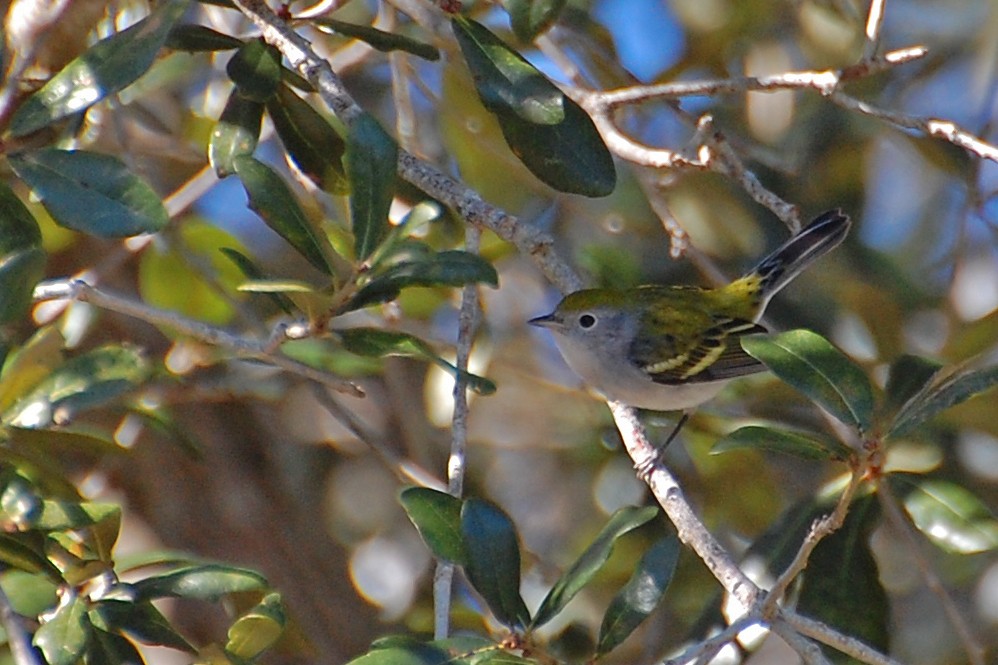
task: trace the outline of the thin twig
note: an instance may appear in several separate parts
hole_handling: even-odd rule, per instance
[[[662,662],[660,665],[684,665],[688,663],[710,662],[721,650],[725,646],[736,639],[739,633],[757,624],[758,620],[748,617],[742,617],[721,631],[689,647],[685,652],[680,655]]]
[[[16,665],[44,665],[44,661],[34,649],[32,645],[32,635],[25,627],[20,616],[14,610],[6,593],[0,588],[0,621],[6,634],[12,658]]]
[[[782,609],[777,620],[774,624],[774,631],[780,622],[784,622],[802,635],[835,648],[844,653],[870,665],[900,665],[902,664],[857,639],[834,630],[820,622],[803,616],[787,609]]]
[[[879,49],[880,41],[880,36],[885,14],[886,4],[886,0],[871,0],[865,31],[866,42],[864,46],[863,61],[872,61]]]

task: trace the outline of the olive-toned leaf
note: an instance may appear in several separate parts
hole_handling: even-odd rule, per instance
[[[36,220],[10,187],[4,182],[0,182],[0,261],[6,261],[5,257],[15,251],[41,247],[42,239],[41,233]]]
[[[249,156],[234,159],[235,169],[247,192],[250,206],[259,216],[317,269],[331,275],[331,268],[325,259],[324,246],[332,251],[328,241],[309,221],[294,195],[279,174],[268,166]]]
[[[6,443],[11,450],[25,452],[41,452],[58,458],[68,454],[85,455],[96,458],[108,455],[121,455],[126,451],[114,441],[110,434],[89,428],[81,428],[38,429],[15,427],[8,427],[6,431],[9,437]]]
[[[10,602],[12,609],[17,613],[23,616],[37,616],[54,608],[58,601],[58,593],[59,585],[46,576],[15,569],[6,569],[0,576],[0,587]]]
[[[223,247],[219,249],[225,256],[237,266],[244,276],[251,280],[267,280],[269,279],[262,269],[250,258],[241,252],[231,247]],[[268,291],[267,294],[274,304],[287,314],[291,315],[296,311],[293,302],[279,292]],[[244,289],[240,288],[240,290],[246,290],[250,292],[255,292],[251,289]]]
[[[566,0],[505,0],[504,5],[509,13],[511,26],[518,39],[528,43],[533,41],[540,34],[547,30],[557,19],[566,4]]]
[[[876,499],[868,496],[854,502],[841,528],[821,541],[812,553],[802,577],[798,606],[800,612],[840,630],[883,652],[888,649],[888,624],[890,617],[888,597],[879,576],[878,568],[869,543],[869,534],[877,523],[879,513]]]
[[[383,31],[369,26],[364,26],[345,22],[330,18],[320,17],[309,21],[322,31],[336,33],[362,41],[380,51],[385,52],[400,50],[434,62],[439,59],[439,51],[433,46],[405,36]]]
[[[6,413],[10,407],[62,363],[62,351],[64,340],[57,326],[46,326],[41,328],[18,350],[7,357],[3,366],[2,380],[0,380],[0,414]]]
[[[120,525],[121,513],[121,507],[116,503],[77,502],[50,500],[44,500],[42,513],[33,525],[35,529],[43,531],[62,531],[82,529],[87,527],[91,527],[107,520],[114,525]]]
[[[740,340],[745,351],[762,362],[782,380],[803,393],[843,423],[856,427],[862,432],[869,432],[873,407],[873,393],[868,379],[862,370],[819,334],[806,330],[793,330],[775,335],[756,335],[744,337]]]
[[[219,178],[223,178],[235,172],[233,162],[236,157],[253,155],[260,134],[264,105],[259,102],[243,96],[237,88],[231,92],[221,116],[212,132],[208,148],[209,162]]]
[[[616,511],[594,540],[569,569],[557,581],[542,602],[533,619],[531,627],[541,626],[559,613],[578,592],[593,579],[610,557],[615,543],[620,537],[653,519],[658,513],[657,507],[652,506],[644,507],[625,507]]]
[[[108,632],[95,627],[91,631],[92,638],[88,644],[86,654],[86,665],[143,665],[145,661],[133,643],[126,638],[118,634]]]
[[[34,287],[44,277],[47,256],[40,246],[21,249],[17,249],[0,256],[0,325],[23,320],[31,306]]]
[[[464,380],[469,388],[479,394],[486,395],[493,394],[496,390],[495,384],[488,379],[462,370],[435,353],[425,342],[410,334],[370,327],[357,327],[337,331],[344,349],[358,355],[366,357],[377,357],[396,356],[417,358],[431,362],[458,379]]]
[[[29,185],[56,222],[61,226],[101,237],[122,237],[157,232],[168,223],[168,215],[159,197],[144,180],[117,158],[109,155],[78,150],[69,151],[52,148],[44,148],[39,150],[11,155],[9,160],[16,173]]]
[[[618,646],[658,607],[673,576],[679,553],[679,540],[671,535],[662,538],[652,545],[642,557],[632,576],[612,601],[605,614],[601,625],[597,642],[597,655],[604,655]]]
[[[29,134],[69,115],[83,111],[106,97],[123,89],[137,79],[151,67],[159,50],[163,46],[172,27],[186,9],[189,0],[170,0],[159,4],[151,14],[129,28],[98,42],[67,65],[21,106],[11,120],[10,129],[14,136]]]
[[[277,133],[291,160],[300,171],[322,189],[332,194],[345,195],[350,191],[343,160],[347,144],[325,118],[287,86],[281,85],[277,94],[267,101],[267,109]]]
[[[191,653],[197,652],[193,646],[173,628],[168,619],[149,602],[132,602],[120,600],[103,600],[94,604],[90,611],[91,622],[97,627],[108,632],[123,632],[145,644],[164,646]]]
[[[412,286],[461,286],[471,283],[484,283],[494,287],[498,286],[498,276],[493,266],[480,256],[459,250],[449,250],[431,255],[421,260],[403,261],[390,266],[364,286],[346,306],[345,311],[356,309],[373,304],[389,301],[397,297],[402,289]]]
[[[484,106],[496,116],[506,141],[514,153],[535,176],[559,191],[595,197],[610,195],[616,184],[616,173],[612,158],[593,122],[586,113],[521,56],[481,25],[460,15],[452,20],[453,29],[475,82],[477,92]]]
[[[467,560],[461,528],[461,513],[462,501],[452,495],[432,489],[419,487],[409,487],[402,491],[400,497],[401,504],[427,546],[436,557],[463,566]]]
[[[345,158],[346,173],[349,180],[351,193],[350,204],[352,227],[355,239],[355,253],[358,259],[366,259],[382,241],[389,229],[388,214],[394,194],[398,155],[398,146],[373,117],[365,113],[355,119],[351,126],[346,145]]]
[[[998,366],[981,369],[959,372],[937,381],[908,401],[897,415],[887,436],[901,436],[934,417],[943,411],[963,402],[998,385]]]
[[[38,628],[33,637],[33,644],[39,648],[44,656],[48,665],[75,665],[84,653],[92,630],[87,614],[86,602],[80,598],[75,598],[66,604],[60,607],[53,617]]]
[[[192,52],[210,52],[228,50],[240,48],[244,44],[242,40],[201,25],[191,24],[181,24],[173,26],[166,39],[165,46],[170,49]]]
[[[451,654],[441,649],[428,648],[427,645],[417,644],[411,644],[403,646],[397,646],[374,649],[348,662],[347,665],[445,665],[452,660]]]
[[[137,601],[168,597],[176,597],[214,601],[225,595],[243,591],[257,591],[264,590],[268,587],[266,579],[254,571],[218,564],[206,564],[148,577],[133,584]]]
[[[255,39],[244,43],[226,65],[226,71],[241,95],[256,102],[263,103],[276,94],[282,78],[282,72],[280,60],[280,52],[274,47],[267,44],[260,39]]]
[[[933,379],[942,367],[938,362],[916,356],[904,354],[892,363],[884,393],[884,405],[882,410],[885,417],[893,416],[899,412],[902,407],[920,393],[928,389]]]
[[[905,496],[904,505],[915,526],[937,545],[947,551],[958,554],[974,554],[998,548],[998,522],[983,503],[973,493],[957,484],[948,481],[919,479]]]
[[[715,454],[742,448],[749,448],[789,454],[806,459],[821,460],[848,461],[852,455],[851,449],[839,441],[814,433],[802,433],[761,426],[747,426],[734,431],[726,435],[713,446],[710,453]]]
[[[520,554],[517,534],[511,519],[495,505],[483,500],[472,498],[464,502],[461,513],[461,527],[467,558],[464,569],[470,583],[481,595],[498,621],[509,628],[522,628],[530,623],[529,613],[520,594]]]
[[[254,607],[240,617],[228,630],[225,651],[241,661],[252,661],[273,645],[280,637],[283,632],[286,620],[284,609],[279,594],[272,593],[267,595]]]

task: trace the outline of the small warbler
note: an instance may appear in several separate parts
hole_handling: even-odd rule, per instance
[[[742,350],[738,337],[767,331],[758,323],[771,297],[813,262],[841,243],[849,231],[851,220],[838,209],[820,215],[741,278],[715,290],[693,286],[643,286],[627,289],[586,289],[566,295],[551,314],[531,319],[528,323],[553,331],[557,345],[569,366],[592,387],[610,399],[645,409],[687,411],[669,440],[673,438],[687,418],[689,410],[713,398],[727,382],[735,378],[765,370],[765,366]]]

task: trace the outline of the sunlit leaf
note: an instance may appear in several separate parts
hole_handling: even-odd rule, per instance
[[[59,587],[51,578],[38,574],[30,573],[15,569],[6,569],[0,576],[0,587],[8,599],[14,611],[23,616],[37,616],[55,607],[58,601],[57,591]]]
[[[380,51],[387,52],[398,50],[407,52],[427,60],[434,61],[439,60],[439,51],[431,45],[421,42],[405,36],[383,31],[369,26],[364,26],[345,22],[325,17],[310,19],[310,23],[318,27],[321,31],[337,33],[360,40]]]
[[[951,482],[939,480],[919,480],[904,498],[904,505],[915,526],[937,545],[947,551],[959,554],[974,554],[998,548],[998,522],[979,498],[963,487]]]
[[[264,103],[277,92],[282,76],[279,50],[257,38],[244,43],[226,65],[226,71],[242,96],[259,103]]]
[[[757,449],[789,454],[807,459],[822,460],[847,461],[852,455],[851,449],[839,441],[814,433],[803,433],[761,426],[747,426],[734,431],[726,435],[715,444],[711,450],[713,454],[744,448]]]
[[[363,114],[352,122],[347,140],[345,155],[346,173],[350,183],[350,206],[352,227],[355,238],[355,254],[360,259],[366,259],[384,238],[389,228],[388,214],[394,194],[398,155],[398,146],[370,114]]]
[[[530,620],[529,613],[519,592],[520,580],[520,555],[518,539],[515,527],[509,517],[495,505],[480,499],[470,498],[463,503],[461,514],[461,526],[467,557],[464,569],[469,581],[483,598],[498,621],[511,629],[528,625]]]
[[[260,133],[264,107],[262,103],[243,96],[238,90],[234,90],[230,95],[222,114],[212,132],[208,148],[209,162],[220,179],[234,173],[233,161],[236,157],[253,155]]]
[[[91,527],[107,520],[114,525],[120,525],[121,507],[114,503],[86,502],[75,502],[51,500],[44,500],[43,505],[43,510],[37,521],[33,524],[33,528],[44,531],[61,531],[82,529],[86,527]]]
[[[41,328],[18,350],[6,357],[0,382],[0,414],[4,413],[29,390],[33,388],[62,362],[62,351],[64,340],[58,328],[54,326],[46,326]]]
[[[652,545],[642,557],[630,579],[612,601],[604,616],[597,642],[597,655],[606,654],[618,646],[658,607],[673,576],[679,555],[679,539],[671,535],[662,538]]]
[[[269,279],[261,268],[250,258],[239,250],[229,247],[220,247],[220,251],[239,268],[243,275],[251,281],[265,281]],[[279,292],[271,291],[266,291],[273,303],[287,314],[293,314],[295,310],[293,302]],[[245,288],[245,283],[236,288],[242,291],[253,292],[260,292],[250,288]]]
[[[329,246],[328,240],[320,234],[308,219],[291,190],[281,177],[270,167],[249,156],[234,159],[236,171],[248,194],[250,208],[316,268],[327,274],[331,274],[331,269],[320,246]]]
[[[35,633],[32,641],[41,651],[49,665],[75,665],[85,651],[92,628],[89,620],[85,601],[80,598],[75,598],[68,603],[62,606],[50,620],[40,626]]]
[[[9,162],[16,172],[29,185],[56,222],[61,226],[101,237],[121,237],[160,231],[170,219],[158,195],[130,168],[115,156],[79,150],[66,151],[51,147],[9,156]]]
[[[436,557],[462,566],[467,560],[461,528],[461,500],[449,494],[428,488],[410,487],[402,491],[399,499],[409,518],[430,550]]]
[[[262,601],[239,618],[228,630],[225,651],[236,658],[246,661],[255,659],[278,640],[283,632],[286,619],[284,609],[279,595],[274,592],[264,597]]]
[[[865,373],[842,353],[821,336],[808,330],[794,330],[774,335],[754,335],[741,338],[743,348],[751,355],[764,363],[782,380],[800,391],[842,422],[856,427],[865,433],[870,429],[873,406],[873,392]]]
[[[420,644],[409,644],[407,645],[373,649],[366,653],[348,662],[347,665],[445,665],[452,660],[452,655],[443,650],[430,648]]]
[[[108,96],[122,90],[149,69],[173,26],[187,8],[188,0],[170,0],[159,4],[151,14],[131,27],[98,42],[68,64],[22,105],[11,120],[10,130],[15,137],[33,132],[59,119],[84,110]]]
[[[290,158],[301,172],[322,189],[333,194],[346,195],[350,190],[343,160],[347,144],[325,118],[320,115],[311,105],[286,86],[281,85],[277,94],[268,100],[267,109],[278,135],[286,149]]]
[[[243,591],[257,591],[266,589],[268,585],[265,578],[253,571],[219,564],[207,564],[149,577],[140,580],[133,585],[137,595],[135,600],[146,600],[167,597],[176,597],[214,601],[225,595]]]
[[[616,511],[594,540],[570,568],[557,581],[542,602],[533,619],[532,627],[541,626],[559,613],[567,604],[602,568],[609,558],[615,543],[620,537],[653,519],[658,513],[658,508],[654,506],[626,507]]]

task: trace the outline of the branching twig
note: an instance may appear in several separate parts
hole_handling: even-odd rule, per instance
[[[902,665],[899,662],[881,653],[875,649],[855,638],[843,634],[830,628],[821,622],[810,619],[787,609],[782,609],[779,618],[774,627],[782,622],[796,630],[799,634],[828,645],[850,656],[870,665]]]

